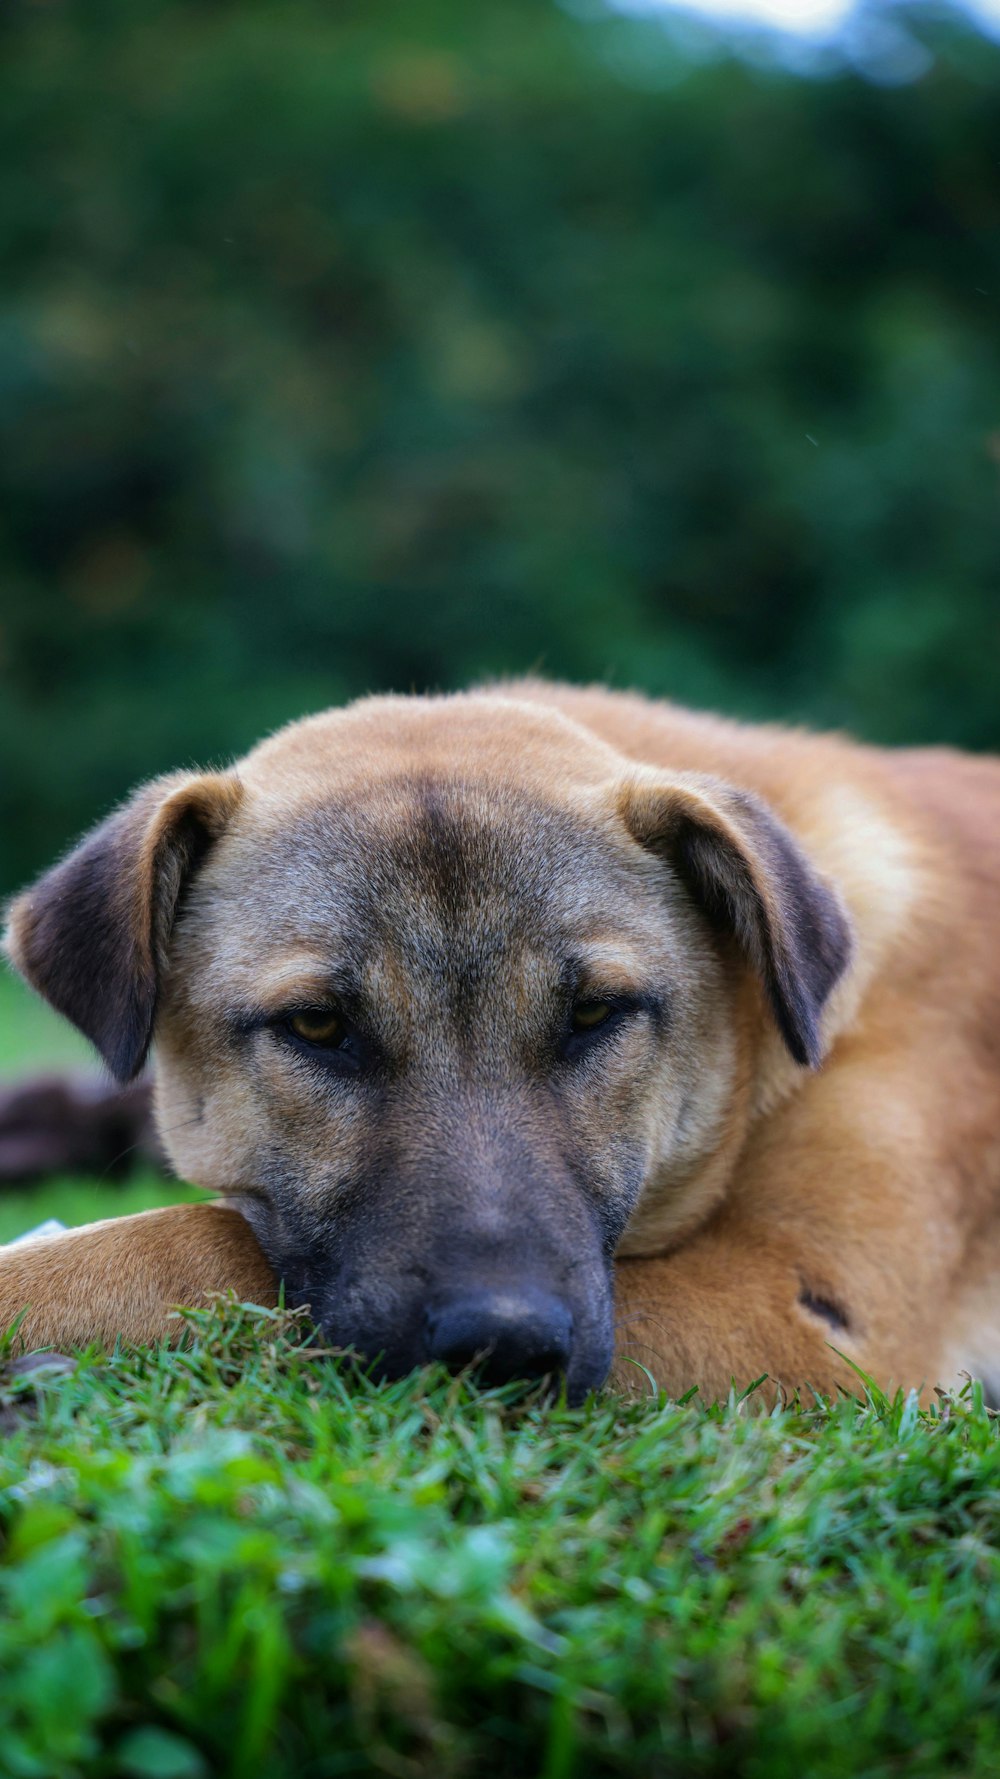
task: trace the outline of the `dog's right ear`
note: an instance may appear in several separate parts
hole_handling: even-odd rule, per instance
[[[9,958],[30,984],[93,1042],[114,1076],[123,1083],[135,1077],[145,1061],[152,1035],[159,982],[182,888],[211,844],[223,831],[242,800],[242,788],[235,772],[200,775],[177,774],[152,781],[82,841],[71,854],[13,902],[5,943]]]

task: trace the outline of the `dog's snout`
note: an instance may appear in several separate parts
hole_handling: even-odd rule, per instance
[[[532,1380],[566,1371],[572,1347],[573,1317],[562,1300],[544,1291],[519,1286],[506,1289],[476,1288],[457,1293],[425,1308],[424,1329],[427,1356],[456,1370],[478,1363],[481,1378],[492,1384],[515,1379]]]

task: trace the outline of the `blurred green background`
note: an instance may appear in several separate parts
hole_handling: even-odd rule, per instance
[[[196,1200],[207,1196],[197,1188],[175,1179],[167,1179],[145,1160],[138,1156],[126,1179],[118,1167],[90,1177],[63,1173],[30,1185],[13,1186],[0,1179],[0,1245],[53,1218],[71,1227],[114,1215],[133,1214],[165,1203]],[[95,1073],[96,1062],[85,1041],[35,997],[11,973],[0,967],[0,1081],[60,1072]]]
[[[881,741],[947,740],[980,749],[1000,743],[996,492],[1000,469],[1000,49],[947,7],[869,6],[919,47],[917,79],[863,78],[831,52],[806,77],[672,13],[624,17],[595,0],[289,0],[93,1],[5,7],[0,148],[0,890],[23,882],[146,773],[223,760],[284,719],[373,688],[450,687],[498,671],[541,668],[741,712],[844,726]]]

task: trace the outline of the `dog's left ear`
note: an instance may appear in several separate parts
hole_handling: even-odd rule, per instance
[[[13,902],[5,944],[10,959],[31,985],[90,1039],[118,1081],[132,1080],[144,1063],[152,1036],[158,986],[182,889],[213,840],[220,835],[242,799],[242,787],[234,772],[198,775],[177,774],[152,781],[85,838],[71,854]]]
[[[824,1055],[820,1019],[826,999],[848,965],[852,947],[851,927],[838,894],[817,872],[787,828],[761,798],[723,781],[692,774],[666,778],[644,773],[629,781],[621,796],[620,811],[633,837],[668,861],[715,926],[731,935],[744,959],[764,985],[778,1027],[792,1057],[800,1064],[816,1067]]]

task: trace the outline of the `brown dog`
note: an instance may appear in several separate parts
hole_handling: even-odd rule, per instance
[[[1000,968],[996,940],[1000,862],[1000,767],[947,753],[878,752],[835,739],[735,725],[631,697],[530,683],[448,698],[377,698],[296,724],[260,746],[232,772],[154,781],[12,907],[8,948],[26,978],[93,1040],[119,1081],[135,1075],[155,1034],[159,1131],[179,1171],[229,1200],[117,1220],[6,1252],[0,1259],[0,1326],[30,1302],[25,1331],[34,1342],[162,1335],[170,1305],[221,1287],[269,1301],[280,1275],[292,1300],[308,1302],[328,1337],[398,1373],[431,1358],[459,1367],[484,1354],[488,1377],[564,1372],[571,1399],[604,1381],[617,1340],[675,1394],[696,1383],[710,1396],[759,1376],[826,1391],[857,1381],[841,1353],[885,1384],[931,1386],[966,1369],[1000,1378]]]

